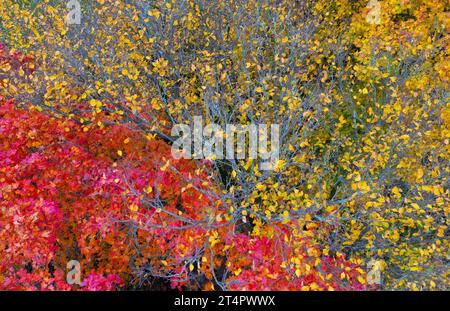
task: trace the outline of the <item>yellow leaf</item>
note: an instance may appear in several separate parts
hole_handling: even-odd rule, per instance
[[[424,172],[422,168],[419,168],[417,172],[416,180],[419,181],[421,181],[423,176],[424,176]]]
[[[431,280],[430,283],[430,288],[432,288],[432,289],[436,287],[436,283],[435,282]]]
[[[296,150],[294,148],[290,143],[288,147],[291,152],[294,152]]]

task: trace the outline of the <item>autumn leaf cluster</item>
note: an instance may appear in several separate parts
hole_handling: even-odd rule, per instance
[[[3,0],[0,9],[0,289],[110,289],[295,290],[450,289],[450,190],[449,5],[447,1],[421,0],[379,0],[379,15],[375,22],[367,18],[372,9],[365,0],[313,0],[291,1],[265,0],[161,1],[107,0],[81,1],[81,25],[67,25],[65,1]],[[260,159],[176,160],[171,155],[171,128],[176,124],[190,124],[199,114],[207,124],[278,124],[280,128],[280,159],[272,171],[259,170]],[[67,261],[80,260],[85,283],[73,287],[65,281]]]

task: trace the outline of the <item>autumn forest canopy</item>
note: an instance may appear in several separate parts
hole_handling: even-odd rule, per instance
[[[0,4],[0,290],[450,290],[450,171],[449,30],[450,2],[429,0],[90,0],[2,0]],[[223,157],[207,154],[208,138],[218,137],[238,148]],[[245,136],[243,140],[218,129],[255,127],[258,139]],[[173,128],[191,129],[201,119],[202,132],[184,136]],[[191,157],[181,156],[180,137],[194,151]],[[265,141],[270,157],[260,150]],[[260,138],[267,125],[269,137]],[[239,143],[246,152],[239,156]]]

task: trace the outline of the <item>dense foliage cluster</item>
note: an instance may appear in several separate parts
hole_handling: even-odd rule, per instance
[[[430,0],[289,0],[169,0],[165,1],[105,0],[81,1],[81,24],[68,26],[65,19],[68,12],[65,1],[3,0],[0,5],[0,214],[0,289],[109,290],[113,289],[294,290],[450,289],[450,191],[449,2]],[[260,170],[259,159],[174,159],[171,154],[171,128],[176,124],[192,124],[194,116],[202,116],[205,123],[246,125],[252,123],[280,125],[280,159],[271,171]],[[83,284],[72,286],[66,282],[66,263],[72,259],[81,262]]]

